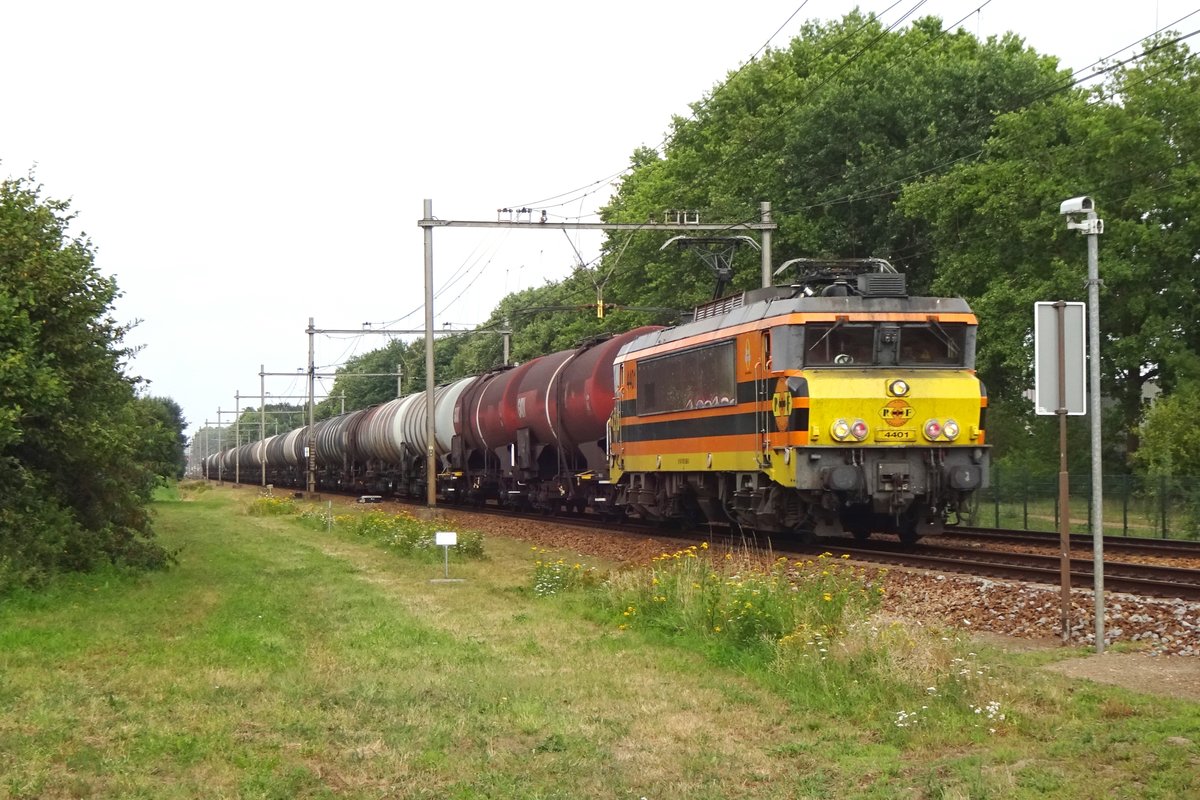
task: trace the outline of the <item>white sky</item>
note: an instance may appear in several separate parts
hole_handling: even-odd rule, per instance
[[[183,406],[191,431],[235,405],[235,391],[254,395],[241,404],[258,406],[259,368],[284,373],[306,365],[308,317],[320,328],[352,328],[404,318],[393,327],[423,327],[423,237],[417,223],[426,197],[440,219],[495,219],[497,208],[527,204],[585,187],[622,170],[635,147],[661,143],[671,120],[750,57],[786,22],[804,0],[544,2],[504,3],[463,0],[431,4],[352,0],[335,3],[212,0],[206,3],[112,0],[0,0],[0,110],[0,177],[35,174],[47,197],[72,199],[80,230],[95,243],[100,271],[115,276],[124,293],[116,317],[142,320],[127,342],[144,346],[132,370],[151,380],[150,393],[171,396]],[[1200,0],[993,0],[962,24],[982,37],[1010,30],[1075,70],[1124,47],[1200,7]],[[561,231],[442,230],[434,232],[435,288],[463,267],[463,277],[435,300],[436,325],[481,323],[506,292],[563,278],[576,258]],[[373,337],[316,337],[316,363],[327,366],[385,343]],[[807,18],[836,19],[856,5],[850,0],[810,0],[771,42],[783,47]],[[955,22],[985,0],[928,0],[915,14]],[[603,182],[590,194],[550,213],[570,217],[593,213],[608,195]],[[921,1],[864,0],[859,5],[890,23]],[[572,235],[585,261],[597,257],[600,234]],[[303,381],[268,377],[268,393],[300,394]],[[1177,26],[1184,33],[1200,28],[1199,14]]]

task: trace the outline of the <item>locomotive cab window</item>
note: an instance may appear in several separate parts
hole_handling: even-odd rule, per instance
[[[875,352],[875,325],[849,324],[841,321],[831,324],[807,324],[805,333],[804,365],[809,366],[855,366],[872,365],[877,363]]]
[[[769,349],[771,368],[775,370],[780,370],[799,367],[803,362],[804,327],[800,325],[778,325],[770,329]]]
[[[944,324],[933,321],[926,325],[901,325],[898,355],[898,363],[903,366],[960,367],[965,365],[968,351],[968,327],[964,324]]]
[[[737,390],[735,348],[733,340],[717,344],[648,359],[638,362],[636,376],[639,414],[662,413],[736,404]]]

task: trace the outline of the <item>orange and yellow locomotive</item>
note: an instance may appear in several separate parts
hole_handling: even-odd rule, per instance
[[[693,322],[643,335],[622,347],[614,362],[616,402],[609,433],[609,480],[618,488],[614,504],[644,517],[727,520],[758,530],[811,535],[893,533],[908,542],[961,520],[988,479],[988,450],[985,433],[986,391],[974,372],[977,320],[963,299],[907,296],[904,276],[880,260],[817,263],[797,285],[756,290],[701,306]]]

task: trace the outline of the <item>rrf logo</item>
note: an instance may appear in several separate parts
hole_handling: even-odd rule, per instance
[[[887,403],[881,410],[881,415],[888,425],[894,427],[900,427],[909,419],[914,415],[914,411],[910,405],[904,400],[900,399],[896,399]]]

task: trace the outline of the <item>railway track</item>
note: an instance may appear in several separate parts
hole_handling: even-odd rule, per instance
[[[1104,536],[1104,551],[1144,555],[1175,557],[1179,556],[1200,558],[1200,541],[1169,539],[1158,539],[1122,536]],[[1055,547],[1059,545],[1059,534],[1055,532],[966,527],[949,530],[944,537],[985,541],[999,541],[1024,542]],[[1071,547],[1091,549],[1093,542],[1092,534],[1070,534]]]
[[[857,560],[900,565],[917,568],[952,571],[1003,579],[1058,585],[1061,579],[1061,563],[1058,555],[1039,554],[919,544],[915,547],[904,547],[892,542],[871,542],[866,546],[846,540],[846,544],[830,542],[815,548],[804,548],[805,552],[834,549],[839,553],[847,553]],[[1189,600],[1200,600],[1200,570],[1152,564],[1140,564],[1107,560],[1104,565],[1104,584],[1107,591]],[[1078,588],[1093,587],[1093,563],[1091,559],[1071,558],[1070,563],[1071,586]]]

